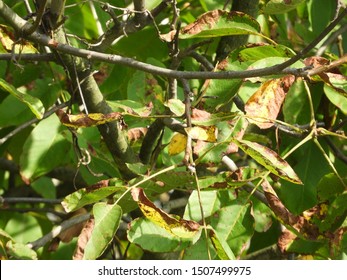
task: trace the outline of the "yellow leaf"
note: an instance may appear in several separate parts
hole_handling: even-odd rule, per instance
[[[196,126],[194,127],[186,128],[185,130],[190,137],[195,140],[200,140],[210,142],[216,142],[216,135],[217,129],[215,126],[203,127]]]
[[[169,155],[175,155],[180,153],[185,150],[187,142],[187,138],[185,135],[178,133],[176,133],[172,138],[170,142],[168,147]]]
[[[80,114],[74,115],[65,113],[62,109],[58,109],[56,113],[60,120],[62,124],[66,126],[75,128],[96,126],[110,122],[115,121],[120,121],[123,126],[123,121],[122,116],[120,113],[116,112],[112,112],[107,114],[95,113],[88,114],[88,115],[84,114]]]
[[[144,192],[142,188],[134,188],[131,190],[131,194],[134,201],[138,203],[140,209],[146,218],[172,234],[184,238],[190,238],[194,236],[199,230],[200,226],[196,221],[187,220],[167,214],[167,213],[160,209],[151,201],[147,197]]]

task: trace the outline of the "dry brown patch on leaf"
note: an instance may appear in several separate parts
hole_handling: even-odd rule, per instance
[[[191,116],[192,120],[199,121],[205,121],[210,119],[211,115],[210,113],[204,110],[200,110],[200,109],[193,108],[192,111]]]
[[[78,238],[76,249],[74,253],[73,258],[75,260],[82,260],[84,255],[84,250],[90,238],[91,238],[92,232],[94,228],[95,223],[94,218],[90,218],[85,224]]]
[[[189,34],[191,35],[196,34],[200,32],[206,28],[205,24],[206,25],[210,28],[212,28],[218,21],[221,15],[225,14],[228,12],[221,10],[214,10],[206,13],[202,15],[194,22],[188,25],[182,29],[182,34]]]
[[[282,78],[269,80],[262,84],[262,85],[249,99],[245,105],[245,110],[249,118],[249,122],[256,124],[260,129],[266,129],[272,127],[274,122],[279,114],[281,107],[284,101],[285,97],[291,86],[295,80],[295,78],[293,75],[289,75]]]
[[[127,133],[128,133],[128,138],[130,142],[135,142],[144,137],[146,134],[148,130],[148,129],[144,127],[138,127],[140,128],[135,128],[129,129]]]

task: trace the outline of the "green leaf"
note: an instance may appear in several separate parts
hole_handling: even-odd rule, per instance
[[[328,210],[325,217],[324,217],[319,225],[318,225],[321,232],[330,231],[335,231],[345,220],[347,216],[347,192],[344,192],[344,193],[336,197],[336,199],[329,205]]]
[[[218,234],[219,240],[223,240],[227,242],[231,250],[236,256],[240,256],[246,245],[250,240],[254,232],[254,219],[251,213],[251,204],[249,203],[244,204],[244,202],[237,200],[233,200],[231,205],[222,208],[218,211],[211,218],[211,225],[214,229],[217,234]]]
[[[210,254],[212,259],[218,259],[218,256],[212,243],[210,238],[209,237],[207,241],[206,239],[206,235],[202,233],[198,241],[184,250],[183,259],[186,260],[207,260],[209,259],[209,255],[207,249],[207,245],[209,248]]]
[[[314,143],[311,142],[306,144],[292,154],[291,159],[297,163],[294,167],[298,175],[301,179],[303,183],[303,186],[299,186],[290,182],[286,181],[281,182],[281,187],[276,190],[281,200],[290,211],[294,214],[300,215],[304,211],[314,206],[317,202],[317,185],[324,174],[330,173],[331,170],[324,157]],[[285,147],[288,144],[285,142],[281,144]],[[292,141],[290,145],[293,145]]]
[[[325,245],[319,242],[311,241],[300,239],[295,239],[295,240],[288,244],[286,251],[289,252],[293,252],[299,254],[315,254],[315,252]]]
[[[177,99],[169,99],[165,104],[170,110],[173,113],[177,116],[182,116],[185,112],[185,105],[181,100]]]
[[[120,206],[116,204],[110,205],[102,202],[100,203],[96,203],[93,207],[93,215],[95,220],[95,224],[93,229],[92,234],[85,248],[83,259],[90,260],[94,260],[100,256],[105,250],[112,240],[119,226],[122,214],[122,210]]]
[[[252,158],[271,172],[281,178],[296,184],[303,184],[299,178],[294,171],[291,166],[276,153],[272,150],[268,148],[257,143],[245,140],[241,140],[233,139],[232,141],[247,154],[252,157]]]
[[[122,192],[126,190],[126,188],[122,186],[108,186],[110,187],[92,188],[87,188],[89,189],[83,188],[78,190],[66,196],[62,202],[62,205],[67,213],[71,212],[81,208],[86,205],[92,204],[101,200],[117,192],[122,191]]]
[[[38,99],[28,94],[23,93],[19,91],[10,84],[8,83],[4,80],[0,78],[0,89],[4,91],[9,93],[15,97],[20,101],[28,106],[33,113],[38,119],[42,119],[45,110],[43,105],[41,101]]]
[[[11,217],[4,228],[5,232],[17,243],[21,243],[25,244],[32,241],[42,237],[42,229],[38,221],[39,219],[33,216],[36,215],[31,213],[26,213],[25,215],[18,213],[13,213],[5,215]]]
[[[213,10],[215,11],[210,11],[202,15],[192,23],[187,26],[181,30],[181,34],[179,36],[180,39],[201,38],[206,38],[226,36],[235,35],[244,35],[253,34],[260,35],[260,27],[257,21],[250,16],[246,14],[239,12],[229,12],[222,10]]]
[[[267,14],[279,14],[286,13],[294,9],[303,2],[306,0],[293,0],[289,1],[283,0],[269,0],[263,9],[263,12]]]
[[[329,173],[324,175],[319,182],[317,186],[317,194],[319,201],[323,202],[337,195],[342,193],[345,189],[345,188],[341,181],[337,176],[337,175],[333,173]],[[347,184],[347,180],[344,180],[345,184]]]
[[[10,240],[10,241],[7,242],[6,246],[8,254],[14,258],[14,259],[25,260],[37,260],[37,253],[26,245],[27,244],[15,243]]]
[[[56,197],[56,187],[53,182],[52,179],[53,178],[45,177],[41,177],[31,183],[31,187],[39,194],[44,198],[51,199],[55,199]]]
[[[210,239],[218,256],[221,260],[234,260],[236,259],[235,256],[229,246],[227,242],[223,239],[218,236],[218,233],[211,229],[210,235]]]
[[[147,219],[140,218],[135,220],[131,222],[128,232],[127,236],[129,241],[138,245],[143,249],[153,252],[173,252],[181,250],[187,247],[193,242],[194,238],[181,238],[173,234],[156,224]],[[198,237],[202,233],[199,230]]]
[[[184,215],[184,219],[198,221],[202,220],[200,208],[200,203],[204,211],[204,217],[206,218],[211,216],[215,213],[221,208],[227,205],[229,205],[234,198],[231,193],[227,190],[215,190],[211,191],[202,191],[201,193],[200,200],[197,191],[193,191],[190,196],[188,202],[186,206]]]
[[[141,163],[126,163],[127,167],[133,172],[136,174],[140,175],[144,174],[148,171],[149,167]]]
[[[28,138],[25,142],[23,148],[23,152],[20,158],[21,174],[25,180],[32,180],[50,171],[55,167],[60,165],[62,162],[66,161],[66,155],[70,148],[70,143],[65,138],[60,131],[61,125],[58,119],[54,114],[48,118],[41,121],[33,130]]]
[[[231,58],[233,61],[246,62],[253,62],[253,63],[261,59],[272,57],[290,57],[294,55],[295,55],[294,51],[287,47],[288,46],[281,45],[277,44],[279,45],[251,45],[243,46],[237,49],[231,53]]]
[[[242,79],[227,79],[219,80],[213,79],[211,80],[206,80],[201,91],[201,96],[196,100],[200,101],[203,97],[204,109],[212,112],[217,111],[223,111],[224,106],[229,106],[233,98],[237,93],[242,84]],[[239,71],[246,70],[247,65],[241,65],[239,61],[235,61],[231,62],[228,59],[228,62],[223,64],[218,67],[216,71]],[[227,112],[231,112],[228,109]]]
[[[324,84],[324,90],[325,94],[332,104],[333,104],[338,108],[340,109],[343,114],[347,115],[347,96],[346,92],[340,92],[335,89],[331,87],[326,84]]]

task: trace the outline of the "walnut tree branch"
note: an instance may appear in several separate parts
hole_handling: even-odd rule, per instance
[[[344,9],[338,17],[333,21],[329,25],[320,35],[301,51],[291,58],[283,63],[265,68],[241,71],[202,72],[198,71],[182,71],[172,70],[145,63],[129,58],[116,55],[112,55],[94,51],[81,49],[57,42],[46,36],[37,32],[35,32],[29,36],[30,39],[38,43],[49,47],[62,53],[69,54],[78,57],[86,58],[90,60],[101,61],[113,64],[119,64],[154,74],[162,76],[180,79],[238,79],[271,75],[276,74],[293,74],[299,76],[305,76],[306,72],[301,69],[286,69],[302,58],[322,40],[347,14],[347,9]],[[4,2],[0,0],[0,16],[9,22],[9,23],[15,30],[20,31],[27,22],[12,11]]]

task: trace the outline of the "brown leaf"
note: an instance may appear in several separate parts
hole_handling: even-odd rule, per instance
[[[147,128],[143,127],[139,127],[137,128],[133,128],[128,130],[128,140],[131,142],[135,142],[145,136],[148,130]]]
[[[80,114],[74,115],[65,113],[62,109],[60,109],[56,111],[56,114],[63,125],[70,127],[76,128],[83,127],[88,127],[95,126],[103,124],[114,121],[120,121],[122,126],[126,126],[126,125],[120,112],[113,112],[106,114],[97,113],[85,114]]]
[[[305,59],[304,62],[305,66],[313,66],[314,68],[326,65],[329,65],[329,60],[325,58],[317,56],[313,56]]]
[[[61,241],[65,243],[69,243],[73,238],[78,236],[81,232],[81,231],[84,226],[85,222],[81,222],[66,230],[59,234],[58,237]],[[79,215],[82,215],[87,213],[87,211],[85,208],[81,208],[72,213],[71,217],[75,217]]]
[[[193,107],[191,116],[192,120],[199,121],[205,121],[210,119],[211,115],[210,113],[204,110],[201,110],[199,109],[194,108]]]
[[[73,257],[74,260],[82,260],[84,255],[84,249],[90,238],[92,234],[93,228],[94,230],[94,225],[95,223],[94,218],[90,218],[85,224],[78,238],[77,244]]]
[[[228,12],[221,10],[214,10],[209,12],[208,12],[199,17],[196,21],[188,25],[184,28],[182,30],[182,34],[189,34],[191,35],[196,34],[200,32],[205,28],[204,25],[208,25],[209,28],[212,28],[218,21],[220,16]]]
[[[245,105],[245,110],[250,122],[255,124],[262,129],[266,129],[272,127],[274,121],[277,118],[286,95],[295,80],[295,76],[289,75],[282,78],[269,80],[262,84],[262,85],[249,99]]]

